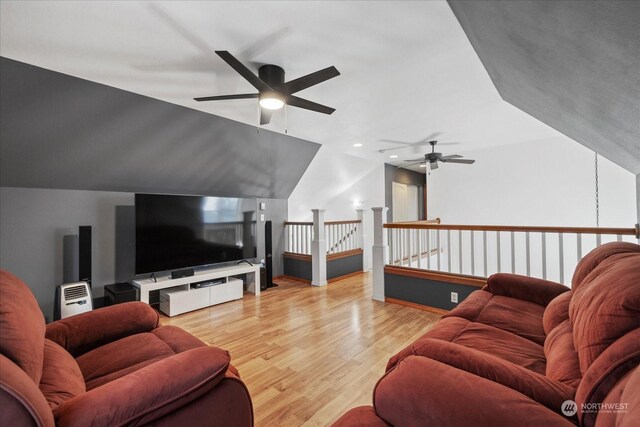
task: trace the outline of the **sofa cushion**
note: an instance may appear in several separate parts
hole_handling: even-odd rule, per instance
[[[442,317],[461,317],[468,320],[486,324],[515,334],[528,339],[542,346],[546,337],[542,325],[542,317],[545,310],[543,306],[521,299],[513,298],[500,295],[495,295],[487,291],[481,290],[472,293],[459,305]]]
[[[175,354],[169,345],[152,333],[142,333],[127,337],[102,346],[84,354],[76,359],[84,377],[87,391],[121,377],[153,363]]]
[[[478,316],[495,295],[485,290],[479,290],[473,292],[458,305],[449,312],[443,315],[443,318],[452,317],[460,317],[474,322]]]
[[[571,292],[566,292],[553,299],[546,308],[543,315],[542,323],[545,334],[549,334],[553,329],[566,320],[570,318],[568,312],[569,306],[573,293]]]
[[[546,337],[542,325],[542,318],[545,310],[544,307],[524,300],[495,295],[487,304],[478,316],[475,321],[501,329],[532,341],[542,346]]]
[[[41,381],[44,347],[45,323],[43,315],[33,295],[29,289],[19,278],[4,270],[0,270],[0,353],[20,367],[37,385]]]
[[[85,392],[85,384],[83,376],[77,363],[73,357],[61,347],[55,343],[49,340],[45,340],[44,351],[44,360],[42,377],[40,383],[40,389],[47,400],[52,410],[56,408],[65,401]]]
[[[640,327],[640,245],[638,253],[622,253],[611,255],[599,263],[582,281],[579,288],[573,291],[573,295],[569,308],[569,315],[573,326],[574,344],[579,356],[581,370],[583,375],[601,353],[615,341],[627,333]]]
[[[640,252],[640,246],[632,243],[624,242],[611,242],[596,248],[583,257],[577,265],[572,280],[572,289],[575,290],[579,288],[582,284],[584,279],[604,260],[613,255],[628,253],[636,253]]]
[[[390,359],[387,365],[387,370],[393,368],[401,360],[411,355],[421,355],[420,351],[423,347],[423,342],[433,339],[437,339],[447,341],[468,347],[500,358],[538,373],[545,374],[545,358],[542,346],[530,340],[495,327],[455,317],[449,317],[441,320],[437,325],[408,347],[402,350]]]
[[[578,386],[582,377],[579,365],[578,357],[573,344],[573,337],[571,324],[568,318],[550,332],[545,341],[544,348],[546,359],[546,374],[549,378],[563,383],[575,388]]]
[[[503,330],[487,325],[475,322],[470,322],[451,342],[495,356],[538,373],[544,374],[546,363],[543,347],[527,339]]]
[[[640,364],[640,327],[628,333],[616,341],[604,350],[585,373],[576,391],[575,401],[579,405],[603,402],[621,380],[631,371],[637,368]],[[581,421],[581,425],[593,425],[598,415],[598,412],[578,412],[578,416]]]
[[[155,329],[151,332],[157,337],[164,342],[176,353],[178,353],[199,347],[206,346],[206,344],[194,336],[180,328],[173,326],[162,326]]]
[[[619,413],[616,418],[616,427],[628,427],[637,426],[637,423],[640,418],[640,365],[631,374],[628,378],[618,402],[627,404],[627,412]]]

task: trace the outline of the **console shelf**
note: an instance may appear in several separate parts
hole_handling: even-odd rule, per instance
[[[260,267],[256,265],[238,265],[221,267],[198,271],[192,276],[173,279],[169,276],[157,278],[155,282],[151,279],[142,279],[133,281],[133,285],[140,290],[140,300],[149,304],[149,293],[156,290],[160,290],[160,310],[167,315],[172,316],[217,304],[242,298],[244,289],[242,281],[232,276],[247,274],[247,283],[246,290],[256,295],[260,295]],[[193,286],[199,283],[216,280],[223,279],[223,283],[200,288]]]

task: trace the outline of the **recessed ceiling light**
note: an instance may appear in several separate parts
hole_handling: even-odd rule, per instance
[[[419,167],[422,168],[426,168],[426,164],[420,164]]]
[[[390,155],[390,158],[394,159],[399,157],[397,156],[399,155]]]
[[[357,143],[353,144],[353,147],[361,147],[364,145],[361,143]]]

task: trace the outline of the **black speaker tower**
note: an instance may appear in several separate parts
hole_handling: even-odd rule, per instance
[[[272,263],[273,259],[272,246],[272,222],[269,220],[265,222],[265,256],[266,276],[266,280],[267,288],[271,288],[277,286],[277,285],[273,283],[273,267]]]
[[[91,260],[92,256],[92,244],[91,240],[92,228],[91,226],[79,226],[78,245],[78,275],[80,281],[86,281],[91,289],[92,283],[92,264]]]

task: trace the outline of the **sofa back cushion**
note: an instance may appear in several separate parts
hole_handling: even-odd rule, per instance
[[[24,371],[37,386],[40,380],[42,372],[45,327],[44,318],[35,298],[29,289],[19,278],[4,270],[0,270],[0,352]]]
[[[546,335],[549,335],[550,332],[564,321],[569,319],[569,305],[572,296],[572,292],[565,292],[552,300],[545,309],[543,316],[543,328]]]
[[[577,265],[572,280],[572,290],[578,289],[582,284],[584,280],[602,261],[611,256],[614,255],[626,253],[636,253],[640,252],[640,246],[632,243],[624,242],[612,242],[600,246],[596,248],[583,257]]]
[[[582,377],[579,365],[578,356],[574,347],[572,329],[569,318],[554,328],[547,336],[544,346],[545,355],[547,359],[546,370],[546,376],[552,379],[563,383],[575,388],[578,386]]]
[[[44,360],[42,377],[40,383],[40,389],[50,406],[53,411],[67,400],[83,393],[86,391],[84,378],[77,362],[67,351],[57,344],[47,339],[44,348]]]
[[[581,371],[583,375],[601,353],[617,340],[634,329],[640,328],[640,246],[636,245],[637,252],[626,251],[611,255],[604,259],[587,275],[582,280],[579,287],[572,291],[573,295],[569,307],[569,315],[573,329],[574,345],[579,357]]]

